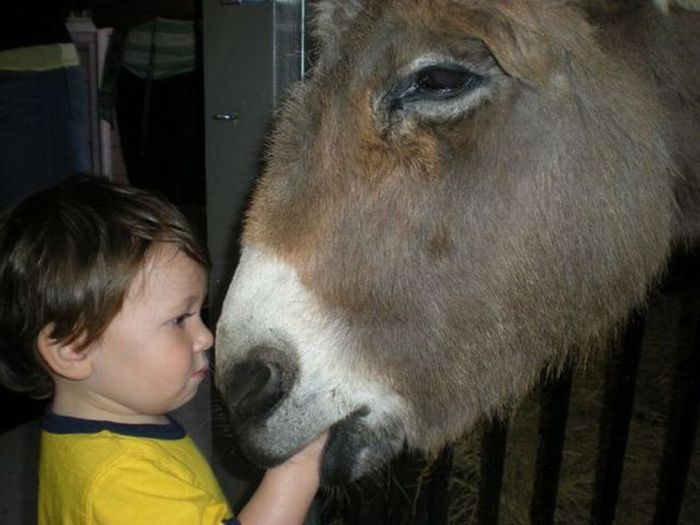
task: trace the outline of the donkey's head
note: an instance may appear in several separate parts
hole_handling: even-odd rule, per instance
[[[266,169],[259,181],[247,215],[240,263],[226,299],[218,328],[218,384],[231,411],[242,449],[263,466],[284,460],[323,430],[332,429],[322,467],[325,481],[354,479],[381,464],[406,446],[430,450],[459,435],[480,416],[496,412],[528,390],[543,366],[557,367],[572,348],[582,348],[606,334],[638,303],[663,265],[681,220],[674,194],[677,169],[663,127],[667,111],[640,66],[624,62],[596,32],[579,2],[563,0],[341,0],[319,2],[315,28],[321,51],[310,78],[292,89],[273,134]],[[634,15],[644,20],[654,15],[642,12]]]

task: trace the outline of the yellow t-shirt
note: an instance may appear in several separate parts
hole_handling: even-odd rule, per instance
[[[181,426],[173,420],[167,425],[131,425],[46,414],[42,422],[39,482],[38,525],[151,525],[156,524],[181,525],[238,525],[207,461]]]

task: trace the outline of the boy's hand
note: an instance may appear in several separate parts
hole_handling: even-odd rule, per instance
[[[261,483],[249,502],[244,507],[238,515],[238,519],[242,525],[302,525],[319,485],[321,459],[328,436],[325,432],[296,454],[283,463],[266,471]]]
[[[278,468],[312,468],[318,472],[320,469],[320,464],[323,453],[328,437],[328,433],[325,432],[304,448],[299,451],[293,456],[277,467]]]

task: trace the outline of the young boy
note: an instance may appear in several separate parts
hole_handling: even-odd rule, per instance
[[[180,425],[165,414],[190,401],[208,370],[206,351],[212,347],[213,338],[199,314],[205,299],[208,258],[176,208],[145,192],[94,177],[77,177],[28,198],[0,217],[0,381],[8,387],[38,397],[52,397],[50,408],[42,421],[38,521],[40,525],[129,524],[216,524],[301,523],[318,488],[319,466],[325,435],[282,465],[267,471],[255,494],[235,519],[207,462]]]

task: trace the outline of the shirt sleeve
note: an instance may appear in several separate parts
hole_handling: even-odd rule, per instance
[[[152,525],[162,523],[173,525],[237,525],[238,521],[234,517],[227,502],[222,500],[218,495],[201,487],[186,470],[174,468],[151,459],[130,458],[111,467],[95,480],[87,497],[85,514],[90,525]]]

